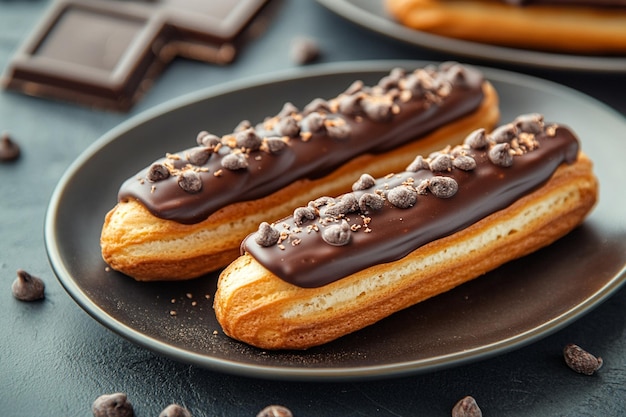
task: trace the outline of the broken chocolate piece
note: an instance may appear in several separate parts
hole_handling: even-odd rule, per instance
[[[267,0],[241,0],[229,2],[193,2],[181,0],[140,1],[62,0],[53,4],[41,24],[13,59],[8,68],[4,87],[30,95],[65,100],[89,106],[126,112],[137,101],[164,67],[176,56],[219,64],[227,64],[235,58],[236,39]]]

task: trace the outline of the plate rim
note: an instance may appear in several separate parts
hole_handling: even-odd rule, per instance
[[[216,358],[176,347],[146,335],[115,319],[94,302],[77,283],[66,266],[68,262],[62,258],[55,236],[55,220],[58,216],[58,206],[70,180],[75,176],[83,165],[101,149],[115,141],[120,134],[173,110],[222,95],[248,88],[297,79],[353,72],[365,73],[386,71],[394,67],[417,67],[435,62],[416,60],[376,60],[372,61],[354,61],[316,65],[254,76],[202,89],[167,101],[131,117],[107,132],[85,149],[67,168],[58,181],[50,198],[44,221],[44,243],[49,262],[59,282],[72,299],[97,322],[124,338],[153,352],[164,355],[180,362],[197,365],[207,369],[240,376],[305,381],[330,381],[380,379],[435,371],[496,356],[530,344],[555,332],[583,316],[612,295],[626,282],[626,265],[613,277],[591,296],[559,315],[531,329],[502,340],[459,352],[423,359],[380,365],[334,368],[316,368],[269,366],[257,364],[246,364],[231,360]],[[591,103],[620,120],[626,129],[626,118],[614,109],[592,97],[569,87],[533,76],[494,68],[475,66],[484,72],[486,78],[507,83],[541,85],[542,89],[550,88],[553,92],[577,97]]]
[[[626,57],[620,56],[615,57],[543,52],[538,50],[514,48],[487,44],[442,36],[421,31],[403,26],[384,16],[379,16],[370,12],[363,7],[359,7],[348,0],[317,0],[317,2],[344,19],[364,28],[377,33],[403,42],[435,51],[443,52],[463,57],[523,66],[532,68],[566,70],[572,72],[588,72],[626,74]],[[525,60],[520,60],[520,55],[524,55]]]

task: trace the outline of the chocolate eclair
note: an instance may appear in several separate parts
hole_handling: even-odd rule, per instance
[[[325,343],[374,323],[393,313],[453,288],[502,265],[552,243],[580,224],[592,209],[597,199],[597,183],[590,160],[581,152],[578,138],[568,127],[546,122],[540,114],[527,114],[488,133],[481,128],[468,135],[462,145],[450,146],[426,156],[417,156],[403,171],[378,178],[364,172],[353,185],[353,191],[336,197],[320,197],[294,210],[292,216],[271,222],[262,222],[257,231],[246,238],[242,245],[242,255],[221,273],[214,301],[216,315],[226,335],[264,349],[303,349]]]
[[[385,5],[389,15],[403,25],[414,29],[447,37],[495,45],[552,52],[597,55],[623,55],[626,51],[626,0],[621,0],[385,0]]]
[[[119,190],[118,203],[106,216],[101,236],[102,257],[112,268],[140,280],[176,280],[194,278],[227,265],[238,256],[241,240],[255,229],[264,217],[276,218],[289,215],[294,207],[303,204],[320,194],[338,194],[349,190],[354,175],[364,168],[376,175],[403,168],[416,152],[431,152],[449,141],[460,143],[467,133],[484,124],[493,127],[499,116],[496,92],[478,69],[449,62],[413,70],[393,69],[373,87],[357,81],[332,99],[314,99],[301,110],[289,102],[275,115],[255,124],[243,120],[231,133],[219,136],[205,131],[199,133],[194,146],[180,152],[167,154],[124,182]]]

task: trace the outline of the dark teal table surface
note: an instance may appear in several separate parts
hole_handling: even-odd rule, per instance
[[[0,91],[0,132],[7,132],[21,145],[23,154],[14,164],[0,164],[0,395],[0,413],[4,416],[88,416],[94,399],[103,393],[127,392],[138,417],[155,416],[172,401],[186,405],[195,416],[253,416],[266,405],[276,403],[289,407],[297,417],[348,416],[447,416],[456,401],[468,393],[477,399],[485,416],[617,416],[626,413],[626,287],[582,318],[553,334],[520,349],[482,361],[426,374],[381,380],[338,382],[311,382],[277,381],[222,374],[161,357],[120,337],[96,322],[70,298],[56,279],[47,259],[43,237],[44,216],[52,191],[69,164],[96,139],[125,120],[159,104],[203,88],[295,67],[288,53],[292,37],[309,36],[317,40],[323,53],[318,63],[378,59],[463,60],[390,39],[346,21],[315,2],[306,0],[271,0],[271,21],[259,38],[245,45],[235,63],[222,67],[181,59],[173,61],[140,102],[128,113],[114,113]],[[523,67],[500,67],[560,82],[590,95],[626,115],[626,74],[593,74]],[[18,1],[0,1],[0,69],[5,70],[13,54],[51,5],[47,0]],[[572,341],[603,357],[606,365],[593,377],[580,376],[563,366],[561,348]],[[43,278],[46,284],[46,300],[28,304],[13,299],[10,286],[19,267]],[[477,64],[499,66],[493,63],[473,61]]]

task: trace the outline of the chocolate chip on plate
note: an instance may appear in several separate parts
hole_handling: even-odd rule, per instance
[[[3,133],[0,139],[0,162],[8,162],[13,161],[19,158],[21,152],[18,144],[12,140],[8,133]]]
[[[35,301],[44,298],[45,283],[39,278],[31,275],[27,272],[21,269],[17,270],[17,277],[12,285],[12,292],[15,298],[24,301]]]

